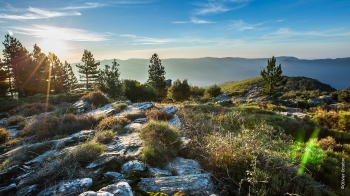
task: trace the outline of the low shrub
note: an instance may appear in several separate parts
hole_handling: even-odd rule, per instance
[[[115,133],[111,130],[106,130],[102,131],[97,131],[94,136],[93,141],[99,142],[100,143],[107,144],[115,140]]]
[[[24,117],[20,115],[16,115],[12,116],[6,120],[4,122],[5,125],[8,126],[14,125],[18,125],[18,123],[23,122],[25,121],[25,117]]]
[[[4,128],[0,128],[0,144],[4,143],[8,140],[11,133],[11,132],[7,130]]]
[[[125,109],[126,109],[128,105],[124,103],[117,103],[119,104],[114,104],[113,107],[115,110],[115,112],[119,113]]]
[[[146,111],[146,116],[148,119],[164,121],[167,121],[173,118],[174,116],[173,114],[169,114],[166,112],[162,110],[154,109],[153,108],[151,109]]]
[[[26,103],[10,111],[10,114],[18,114],[26,117],[42,113],[48,112],[53,110],[54,108],[53,106],[49,104],[41,103],[33,102],[35,103]]]
[[[98,129],[101,130],[113,130],[117,131],[117,130],[122,128],[126,125],[131,123],[132,122],[128,119],[123,117],[116,117],[113,116],[105,118],[104,119],[100,121],[100,122],[97,126]]]
[[[160,166],[164,166],[164,161],[176,157],[178,151],[182,143],[180,139],[178,130],[170,126],[169,126],[167,122],[160,122],[150,121],[141,131],[140,136],[145,142],[146,145],[142,159],[150,164]]]
[[[312,118],[313,121],[318,124],[322,126],[324,126],[330,129],[342,130],[343,131],[350,132],[350,111],[336,111],[332,110],[328,111],[321,108],[318,108],[314,114]]]
[[[87,95],[83,96],[81,99],[96,107],[99,107],[107,104],[110,103],[109,97],[108,99],[101,91],[94,91],[96,92],[92,92]]]
[[[328,150],[328,149],[332,150],[337,147],[338,147],[334,138],[330,136],[326,137],[328,138],[324,138],[318,141],[318,145],[324,150]]]
[[[210,97],[215,97],[221,94],[222,93],[221,88],[222,87],[220,87],[215,84],[216,85],[211,86],[207,89],[205,91],[205,96]]]
[[[105,148],[106,148],[105,145],[98,143],[94,141],[89,141],[80,145],[75,149],[74,149],[72,153],[77,161],[81,163],[87,163],[94,160],[97,157],[104,152]]]
[[[171,99],[175,101],[183,101],[189,99],[191,93],[190,91],[190,87],[188,84],[187,79],[183,80],[183,82],[181,82],[178,78],[177,80],[173,82],[172,86],[169,87],[168,90],[167,96]]]
[[[59,117],[51,115],[44,115],[44,114],[36,117],[31,120],[25,125],[24,129],[20,132],[20,136],[26,136],[35,135],[35,139],[38,141],[42,141],[53,137],[57,135],[63,135],[67,134],[69,135],[85,129],[92,129],[99,122],[94,116],[84,114],[80,115],[76,115],[70,114]]]

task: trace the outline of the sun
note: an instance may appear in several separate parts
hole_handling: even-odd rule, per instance
[[[38,45],[46,55],[47,54],[50,52],[52,52],[57,55],[55,56],[61,57],[65,56],[66,50],[68,49],[66,45],[65,41],[57,39],[53,39],[49,38],[47,39],[43,39]]]

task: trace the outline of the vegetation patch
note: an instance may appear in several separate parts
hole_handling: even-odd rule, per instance
[[[173,114],[169,114],[166,112],[165,111],[152,108],[152,109],[146,111],[146,116],[148,119],[164,121],[167,121],[173,118],[174,116]]]
[[[324,109],[320,108],[318,108],[315,112],[312,118],[313,121],[318,124],[322,126],[324,126],[330,129],[334,129],[343,131],[348,132],[350,132],[350,111],[338,111],[332,110],[328,111]]]
[[[111,130],[105,130],[101,131],[97,131],[94,136],[93,141],[99,142],[100,143],[107,144],[115,140],[115,133]]]
[[[123,117],[118,117],[110,116],[112,117],[108,117],[101,120],[97,127],[100,130],[112,130],[117,131],[121,129],[123,129],[124,126],[131,123],[132,122],[128,119]]]
[[[45,114],[37,116],[28,122],[20,133],[19,132],[20,136],[26,136],[35,135],[35,139],[38,141],[42,141],[53,137],[57,135],[63,135],[67,134],[69,135],[85,129],[92,129],[99,122],[94,116],[84,114],[80,115],[76,115],[70,114],[59,117],[51,115],[43,115]]]
[[[115,112],[119,113],[125,109],[126,109],[128,105],[124,103],[117,103],[119,104],[114,104],[113,107],[115,110]]]
[[[87,102],[93,106],[96,107],[100,107],[109,103],[110,103],[110,101],[105,95],[105,94],[100,91],[94,91],[96,92],[92,92],[87,95],[86,95],[81,98],[82,100]]]
[[[43,103],[26,103],[10,111],[10,114],[18,114],[26,117],[51,111],[55,108],[52,105]]]
[[[16,115],[12,116],[6,120],[5,119],[4,123],[6,126],[18,125],[18,123],[23,122],[27,119],[26,118],[20,115]]]
[[[146,125],[147,126],[141,130],[140,136],[145,142],[145,147],[143,151],[142,159],[146,162],[152,165],[161,167],[164,166],[165,161],[172,160],[170,159],[175,158],[182,142],[180,139],[178,130],[168,125],[168,123],[163,121],[159,122],[151,121]]]
[[[7,140],[8,142],[9,137],[11,133],[11,132],[7,130],[4,128],[0,128],[0,144],[2,144],[6,142]]]

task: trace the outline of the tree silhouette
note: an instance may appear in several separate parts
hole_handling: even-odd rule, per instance
[[[94,83],[98,77],[98,72],[97,68],[100,63],[95,63],[95,60],[92,53],[90,51],[86,50],[84,50],[84,53],[81,60],[84,64],[80,65],[81,64],[75,65],[79,68],[78,72],[81,74],[80,78],[81,78],[80,80],[86,83],[86,90],[88,90],[91,83]]]

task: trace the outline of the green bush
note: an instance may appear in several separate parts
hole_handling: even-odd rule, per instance
[[[211,86],[207,89],[205,91],[205,95],[209,97],[215,97],[221,94],[222,93],[221,88],[222,87],[220,87],[215,84],[216,85]]]
[[[343,131],[350,132],[350,111],[336,111],[332,110],[328,111],[321,108],[318,108],[315,112],[313,117],[312,120],[316,122],[318,124],[326,127],[330,129],[342,130]]]
[[[101,91],[94,91],[96,92],[92,92],[87,95],[86,95],[81,98],[84,102],[85,101],[94,106],[99,107],[107,104],[110,103],[109,97],[108,99]]]
[[[200,97],[204,96],[205,89],[201,87],[195,86],[190,86],[190,95],[194,97]]]
[[[124,103],[117,103],[119,104],[114,104],[113,107],[117,113],[119,113],[125,109],[126,109],[128,105]]]
[[[172,86],[169,88],[168,89],[168,97],[173,100],[176,101],[183,101],[189,99],[190,95],[190,87],[188,84],[187,79],[183,80],[183,82],[181,82],[178,78],[177,80],[173,82]]]
[[[182,142],[181,142],[178,130],[170,126],[169,126],[167,122],[159,122],[151,121],[141,130],[140,137],[144,140],[146,145],[144,150],[145,154],[143,154],[143,159],[150,164],[158,166],[164,166],[164,160],[170,160],[171,158],[175,158]],[[154,161],[157,160],[159,161]]]
[[[349,102],[350,100],[350,91],[348,90],[343,90],[339,91],[336,91],[332,93],[331,92],[331,96],[334,97],[332,98],[340,102]]]
[[[106,147],[105,146],[105,145],[92,141],[88,141],[90,142],[86,142],[78,146],[72,153],[78,162],[82,163],[86,163],[94,160],[98,156],[103,153]]]
[[[93,140],[99,143],[107,144],[115,140],[115,133],[111,130],[105,130],[103,131],[97,131],[94,136]]]

